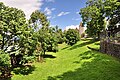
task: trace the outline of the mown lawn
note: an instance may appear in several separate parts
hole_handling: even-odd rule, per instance
[[[34,66],[28,68],[15,69],[13,72],[14,75],[13,76],[11,80],[120,80],[120,60],[110,56],[94,51],[89,50],[87,47],[88,46],[92,47],[93,48],[99,48],[99,42],[95,42],[90,40],[84,40],[80,41],[76,44],[75,45],[70,47],[65,44],[63,44],[59,45],[59,52],[55,53],[46,53],[49,55],[45,58],[45,62],[41,63],[33,63]]]

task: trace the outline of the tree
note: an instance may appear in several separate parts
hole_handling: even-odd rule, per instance
[[[44,41],[40,43],[44,43],[42,44],[43,46],[45,51],[56,52],[58,51],[57,45],[58,47],[57,43],[58,43],[56,32],[55,32],[53,27],[49,27],[48,30],[48,32],[47,30],[45,34],[44,32]],[[42,36],[42,38],[43,38],[43,37]]]
[[[46,15],[43,13],[37,10],[35,11],[31,14],[29,22],[30,22],[30,25],[32,23],[35,30],[37,28],[38,30],[41,26],[43,29],[47,29],[49,25],[49,21],[47,19]],[[39,26],[39,27],[38,28],[38,26]]]
[[[35,35],[36,33],[37,42],[38,42],[37,46],[39,50],[38,52],[39,56],[44,56],[46,51],[55,51],[56,53],[57,49],[57,43],[56,39],[57,41],[55,33],[53,29],[49,27],[49,22],[45,14],[37,10],[38,11],[33,12],[31,15],[30,21],[29,19],[30,24],[34,24],[32,26],[34,30]],[[42,54],[39,54],[40,53]]]
[[[34,31],[34,32],[36,35],[36,36],[38,43],[41,43],[37,46],[41,47],[41,51],[44,52],[46,51],[46,45],[44,43],[46,35],[46,34],[48,31],[49,22],[48,21],[46,15],[43,15],[45,14],[41,12],[37,10],[35,11],[31,14],[31,17],[29,21],[31,25],[32,23],[32,27]],[[42,35],[41,36],[41,34],[42,34]]]
[[[77,30],[72,29],[68,29],[68,30],[65,34],[66,42],[67,44],[72,46],[73,45],[76,43],[77,43],[77,40],[78,42],[80,38],[79,33]]]
[[[13,67],[18,65],[20,64],[22,60],[24,55],[28,55],[28,52],[30,55],[30,51],[32,54],[32,50],[33,48],[31,49],[27,49],[30,48],[30,47],[32,43],[32,47],[34,42],[32,41],[31,34],[30,35],[31,30],[28,26],[27,22],[26,21],[25,15],[23,11],[19,10],[16,8],[14,8],[6,6],[2,3],[0,3],[0,44],[1,42],[0,46],[0,50],[1,50],[9,54],[11,58],[11,64]]]
[[[82,8],[80,13],[82,16],[83,22],[87,24],[87,31],[88,35],[93,36],[97,36],[99,40],[99,35],[101,31],[105,28],[104,23],[105,16],[104,18],[103,14],[104,16],[103,11],[104,13],[103,8],[103,6],[102,8],[103,4],[102,0],[89,0],[86,4],[88,5],[84,8]]]
[[[111,33],[111,37],[112,35],[114,38],[116,32],[117,33],[119,30],[120,32],[120,26],[116,26],[116,24],[120,24],[120,0],[115,0],[109,1],[109,0],[105,2],[105,9],[106,15],[108,18],[108,23],[109,21],[108,27],[108,31],[112,32]],[[111,5],[108,5],[109,4]]]
[[[104,29],[105,31],[105,20],[107,17],[109,21],[109,19],[113,19],[113,18],[116,14],[115,15],[116,11],[118,14],[119,10],[120,4],[118,1],[119,0],[88,0],[86,4],[87,5],[86,7],[81,9],[80,13],[82,17],[83,21],[83,22],[87,24],[87,29],[88,27],[87,32],[90,34],[88,35],[95,36],[97,35],[99,39],[99,37],[100,31],[101,33]]]
[[[6,78],[11,76],[11,72],[10,74],[11,70],[9,69],[10,67],[10,59],[9,54],[5,53],[4,51],[0,51],[0,70],[1,74],[0,77],[2,77]]]
[[[62,31],[62,29],[61,29],[57,26],[53,27],[50,28],[53,28],[53,33],[54,31],[57,37],[58,44],[62,44],[64,41],[64,35]]]

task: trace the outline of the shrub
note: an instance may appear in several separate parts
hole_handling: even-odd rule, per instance
[[[10,66],[10,59],[9,54],[5,53],[4,51],[0,51],[0,66]]]
[[[0,71],[1,75],[0,73],[0,79],[3,78],[7,78],[11,77],[11,73],[10,64],[10,59],[9,54],[8,54],[1,50],[0,53]]]
[[[79,32],[78,31],[73,29],[69,29],[65,34],[66,42],[67,44],[72,46],[73,45],[76,43],[78,43],[76,42],[80,40]]]

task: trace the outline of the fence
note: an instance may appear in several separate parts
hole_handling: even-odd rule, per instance
[[[100,51],[107,54],[114,56],[118,58],[120,58],[120,43],[116,43],[104,41],[101,41],[100,44]]]
[[[101,32],[101,36],[99,37],[101,37],[100,46],[100,51],[107,54],[120,58],[120,30],[116,35],[115,33],[115,37],[112,37],[109,35],[110,33],[106,31],[105,30],[102,34]]]

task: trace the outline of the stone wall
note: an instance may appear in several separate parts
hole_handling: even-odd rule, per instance
[[[101,41],[100,44],[100,50],[103,54],[104,53],[114,56],[118,58],[120,58],[120,43],[114,43],[105,41]]]

